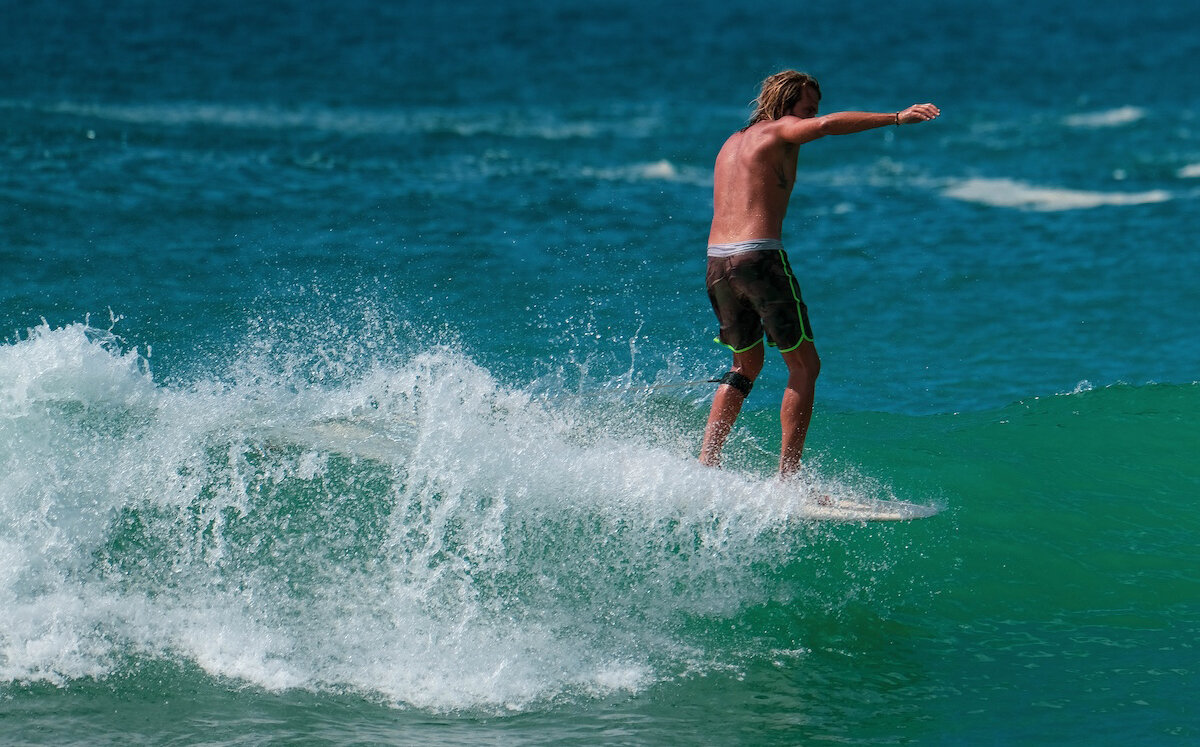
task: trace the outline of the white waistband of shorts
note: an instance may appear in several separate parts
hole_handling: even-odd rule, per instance
[[[728,257],[740,254],[757,251],[783,251],[783,245],[780,239],[771,238],[767,239],[758,239],[722,244],[708,244],[707,257]]]

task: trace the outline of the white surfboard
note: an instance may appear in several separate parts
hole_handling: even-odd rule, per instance
[[[281,427],[259,428],[258,432],[269,441],[284,443],[337,453],[354,458],[364,458],[396,466],[403,465],[412,454],[416,424],[410,421],[352,417],[340,418],[335,417]],[[883,522],[906,521],[934,516],[940,511],[940,507],[897,500],[882,500],[849,495],[826,495],[818,486],[812,486],[811,499],[802,499],[788,508],[788,515],[800,521],[843,522]]]
[[[854,522],[906,521],[934,516],[941,510],[936,506],[919,504],[895,500],[881,500],[834,497],[820,500],[815,500],[800,507],[794,515],[803,520],[814,521]]]

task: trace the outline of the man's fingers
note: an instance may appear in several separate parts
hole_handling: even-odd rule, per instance
[[[909,107],[909,111],[925,120],[936,118],[940,113],[939,108],[931,103],[917,104]]]

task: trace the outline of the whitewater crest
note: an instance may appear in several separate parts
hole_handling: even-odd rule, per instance
[[[0,349],[0,447],[9,470],[0,479],[0,681],[62,681],[107,675],[131,656],[180,658],[210,673],[271,689],[333,689],[436,710],[521,708],[550,699],[635,690],[694,667],[695,646],[679,633],[683,619],[732,616],[745,607],[798,592],[769,570],[800,561],[838,538],[797,519],[818,492],[848,487],[815,482],[801,488],[702,468],[678,443],[677,424],[631,423],[627,412],[602,424],[585,408],[504,385],[454,348],[433,347],[398,365],[379,365],[338,382],[314,384],[295,372],[282,376],[248,355],[232,374],[169,387],[155,383],[146,360],[110,333],[74,325],[39,328]],[[861,559],[877,575],[880,559]]]

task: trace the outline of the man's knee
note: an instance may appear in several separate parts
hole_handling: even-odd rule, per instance
[[[820,358],[814,346],[810,344],[805,344],[801,348],[784,355],[789,371],[789,378],[801,378],[810,381],[815,381],[820,372],[821,364]]]
[[[814,380],[818,377],[821,369],[821,359],[813,348],[811,354],[805,358],[805,367],[810,378]]]

